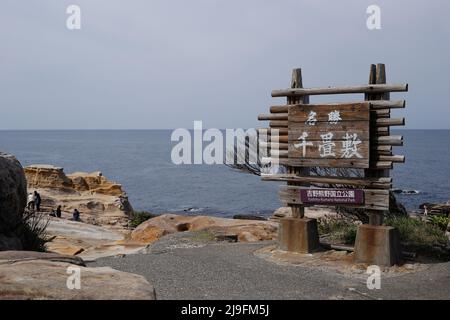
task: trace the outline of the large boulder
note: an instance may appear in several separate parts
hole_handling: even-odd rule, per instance
[[[270,221],[250,220],[230,219],[207,216],[187,216],[171,214],[165,214],[146,221],[137,227],[131,234],[131,240],[144,243],[150,243],[167,234],[186,231],[196,231],[207,230],[216,235],[233,235],[237,236],[239,242],[253,242],[267,240],[273,240],[277,238],[278,223]]]
[[[26,203],[27,190],[26,181],[22,166],[14,156],[0,152],[0,250],[22,249],[20,238],[18,234],[16,234],[18,225],[20,224]]]
[[[13,252],[0,255],[0,299],[31,299],[72,300],[76,299],[83,300],[116,300],[120,299],[145,300],[152,300],[156,298],[154,289],[145,278],[139,275],[118,271],[108,267],[94,268],[84,267],[81,259],[74,257],[60,256],[53,254],[26,252],[17,253]],[[70,278],[79,273],[79,288],[71,285],[78,283]]]

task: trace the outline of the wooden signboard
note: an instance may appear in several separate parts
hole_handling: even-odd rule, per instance
[[[288,165],[309,167],[313,166],[324,167],[330,167],[369,168],[370,144],[370,137],[369,133],[370,121],[369,103],[347,103],[343,104],[302,104],[290,106],[288,110]]]
[[[380,211],[385,211],[389,209],[389,190],[367,189],[363,189],[363,201],[356,199],[354,203],[349,202],[343,203],[328,203],[328,205],[338,205],[357,208],[363,208]],[[314,188],[306,188],[299,186],[287,185],[289,186],[282,186],[279,192],[280,201],[290,206],[300,205],[305,206],[309,206],[317,204],[326,205],[325,203],[319,201],[315,202],[311,201],[306,198],[301,196],[303,190],[317,190]],[[333,188],[329,188],[330,191],[338,189]],[[360,190],[359,188],[354,190]],[[340,190],[345,190],[346,188]]]
[[[311,188],[307,189],[300,189],[300,198],[302,203],[309,204],[315,204],[342,205],[355,204],[360,205],[364,203],[364,191],[359,189],[314,189]]]
[[[379,64],[370,66],[369,85],[338,87],[304,88],[300,69],[294,69],[292,75],[291,88],[272,91],[272,97],[287,97],[287,104],[270,106],[270,114],[259,115],[258,120],[269,121],[269,128],[264,131],[269,133],[269,138],[273,143],[269,151],[270,156],[266,158],[269,162],[285,166],[285,173],[261,175],[263,180],[284,182],[288,185],[282,186],[279,193],[281,201],[291,207],[293,217],[304,217],[304,207],[319,204],[339,205],[369,210],[371,224],[378,225],[382,224],[382,211],[389,211],[390,201],[389,193],[393,183],[389,173],[395,163],[403,163],[406,158],[402,155],[394,155],[392,146],[403,146],[403,136],[391,135],[391,126],[401,126],[405,124],[405,118],[391,118],[391,109],[405,107],[405,100],[390,101],[390,92],[408,92],[408,84],[386,84],[385,65]],[[309,96],[352,94],[364,94],[363,99],[352,102],[309,104]],[[355,177],[354,170],[359,173]]]

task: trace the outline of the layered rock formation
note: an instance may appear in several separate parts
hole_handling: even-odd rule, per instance
[[[250,242],[277,239],[278,222],[220,218],[205,216],[186,216],[171,214],[162,215],[144,222],[131,233],[127,227],[132,208],[120,185],[105,178],[100,172],[88,173],[80,172],[66,175],[62,168],[46,165],[33,165],[25,168],[26,175],[30,191],[36,190],[40,192],[43,202],[42,206],[47,212],[61,204],[63,211],[63,219],[51,218],[47,231],[51,237],[51,241],[47,243],[47,249],[52,252],[80,256],[86,259],[93,260],[101,257],[122,254],[138,253],[148,244],[168,234],[177,232],[206,230],[216,235],[217,239],[236,239],[243,242]],[[84,223],[68,221],[72,212],[76,207],[81,213],[81,217]]]
[[[206,216],[184,216],[172,214],[165,214],[148,220],[137,227],[131,234],[131,239],[138,242],[146,243],[150,243],[167,234],[178,232],[207,230],[216,235],[233,235],[237,236],[238,241],[247,242],[251,242],[276,239],[278,227],[278,223],[270,221],[242,220],[221,218]]]
[[[121,299],[144,300],[152,300],[156,298],[154,289],[144,277],[129,273],[118,271],[108,267],[94,268],[85,267],[83,262],[80,258],[53,254],[20,251],[22,252],[6,251],[8,252],[0,252],[0,277],[1,281],[0,292],[0,299],[54,299],[71,300],[75,299],[84,300],[116,300]],[[70,285],[76,283],[69,280],[69,276],[76,274],[79,269],[79,288]]]
[[[62,218],[50,218],[47,233],[50,240],[46,245],[48,251],[64,254],[81,256],[90,259],[111,255],[133,253],[143,247],[125,240],[129,232],[128,227],[129,218],[134,210],[120,184],[110,181],[99,172],[88,173],[78,172],[65,175],[63,168],[47,165],[32,165],[24,168],[29,191],[37,190],[41,195],[42,201],[41,210],[45,216],[60,204],[62,208]],[[74,209],[79,209],[82,223],[70,221]]]
[[[97,226],[61,219],[51,218],[47,228],[47,234],[51,237],[51,241],[46,244],[47,251],[70,255],[76,255],[81,257],[86,260],[94,260],[101,257],[136,253],[145,246],[141,243],[137,243],[133,241],[127,240],[128,230],[121,230],[116,228]]]
[[[0,153],[0,250],[22,249],[22,246],[20,236],[17,232],[17,228],[20,223],[26,204],[26,196],[27,192],[25,176],[21,165],[17,159],[11,155]]]
[[[30,189],[45,188],[49,188],[70,191],[73,189],[73,184],[71,180],[64,174],[63,168],[57,167],[50,165],[36,165],[34,166],[29,166],[25,168],[27,184]]]
[[[424,210],[426,206],[427,211],[427,214],[433,215],[434,214],[441,215],[450,216],[450,200],[445,203],[437,203],[439,204],[431,203],[424,203],[419,206],[420,209]]]
[[[41,194],[42,200],[42,206],[45,210],[49,211],[61,205],[65,217],[70,217],[71,212],[76,208],[81,212],[81,219],[85,222],[97,225],[119,225],[123,226],[127,225],[130,215],[133,210],[126,194],[122,189],[121,185],[110,181],[99,172],[89,173],[78,172],[66,175],[62,168],[49,165],[33,165],[25,168],[25,173],[29,190],[36,190]]]

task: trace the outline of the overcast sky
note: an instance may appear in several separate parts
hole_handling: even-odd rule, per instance
[[[450,128],[450,0],[415,1],[407,0],[345,0],[341,1],[299,0],[63,0],[0,0],[0,129],[150,129],[192,127],[194,120],[203,120],[205,127],[230,128],[262,126],[256,120],[258,114],[267,112],[269,105],[282,103],[283,99],[270,98],[271,90],[289,87],[291,68],[302,67],[304,87],[362,84],[367,83],[370,63],[386,63],[388,83],[409,83],[409,93],[394,94],[392,98],[407,98],[407,109],[395,113],[407,117],[407,128]],[[71,3],[81,7],[81,30],[67,30],[66,25],[66,9]],[[368,30],[366,26],[366,8],[374,3],[381,7],[381,30]]]

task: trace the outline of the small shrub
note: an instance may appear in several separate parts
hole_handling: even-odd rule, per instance
[[[148,220],[157,216],[157,215],[144,211],[133,211],[132,216],[131,214],[131,219],[130,224],[129,222],[130,227],[135,228],[141,224],[142,223]]]
[[[199,242],[210,242],[215,240],[215,234],[210,231],[211,230],[201,230],[193,232],[192,240]]]
[[[25,211],[23,215],[22,220],[17,228],[17,233],[21,240],[23,250],[45,252],[46,250],[46,244],[48,237],[46,230],[50,221],[48,216],[46,216],[43,214],[32,211]]]
[[[331,217],[318,218],[318,230],[320,235],[325,236],[330,240],[346,244],[354,244],[356,238],[357,226],[354,222],[347,218],[343,217]]]
[[[450,219],[445,216],[441,215],[433,215],[428,218],[429,223],[430,223],[436,226],[445,232],[447,230]]]
[[[438,226],[429,222],[407,217],[388,217],[384,224],[397,228],[400,234],[400,240],[402,245],[405,250],[417,252],[424,255],[435,257],[441,259],[446,259],[450,258],[450,243],[444,231]]]
[[[426,221],[403,216],[387,216],[384,224],[398,229],[400,236],[400,240],[403,250],[415,252],[425,256],[435,258],[446,261],[450,259],[450,242],[448,238],[445,234],[448,222],[446,217],[445,221],[440,217],[434,217]],[[348,244],[354,244],[356,238],[357,226],[352,220],[345,217],[326,217],[318,219],[318,230],[320,235],[333,242]]]

